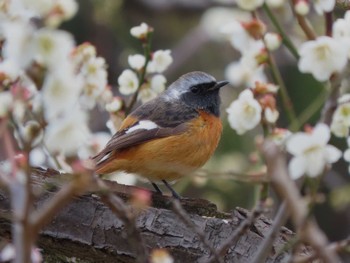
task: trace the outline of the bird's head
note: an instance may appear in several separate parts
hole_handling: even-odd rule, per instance
[[[220,101],[219,92],[220,88],[228,84],[228,81],[218,81],[212,76],[203,72],[195,71],[186,74],[182,76],[177,80],[171,84],[167,91],[164,93],[165,99],[175,101],[173,100],[178,100],[184,103],[188,106],[193,108],[197,110],[203,110],[212,114],[219,116],[220,110]]]

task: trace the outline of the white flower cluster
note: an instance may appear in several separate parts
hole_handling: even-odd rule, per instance
[[[130,95],[135,93],[139,89],[138,99],[144,103],[155,97],[160,93],[165,90],[166,79],[162,73],[169,67],[173,60],[171,56],[171,50],[157,50],[151,54],[146,67],[146,57],[140,54],[130,55],[128,58],[128,62],[131,69],[127,69],[122,72],[118,79],[119,89],[120,93],[124,95]],[[130,32],[134,37],[138,38],[142,41],[148,41],[148,36],[152,29],[145,23],[143,23],[139,26],[133,27]],[[140,82],[140,76],[145,73],[145,78],[141,84]]]
[[[326,81],[335,73],[340,73],[347,67],[350,53],[350,11],[346,11],[344,18],[337,19],[333,24],[332,37],[326,36],[321,36],[313,40],[304,42],[299,48],[300,59],[298,65],[300,71],[306,73],[311,73],[316,80],[321,81]]]
[[[96,56],[96,52],[93,46],[86,44],[76,47],[72,35],[64,31],[57,29],[61,22],[71,18],[77,11],[78,6],[75,0],[8,0],[0,2],[0,39],[4,42],[1,54],[3,59],[0,63],[0,118],[14,118],[18,127],[15,135],[19,141],[19,145],[29,144],[33,147],[38,147],[31,151],[31,162],[38,165],[38,156],[44,160],[38,151],[42,151],[43,144],[52,155],[75,156],[80,148],[84,145],[91,134],[89,129],[86,109],[91,109],[95,104],[96,100],[103,98],[103,103],[108,103],[113,99],[107,85],[107,73],[104,59]],[[40,21],[40,29],[33,22],[33,18]]]
[[[311,132],[299,132],[292,135],[287,139],[286,146],[288,152],[294,155],[289,164],[289,171],[292,179],[297,179],[305,174],[311,177],[315,177],[321,175],[327,166],[339,160],[341,156],[341,151],[335,147],[328,144],[330,137],[330,130],[328,126],[324,124],[318,124]]]

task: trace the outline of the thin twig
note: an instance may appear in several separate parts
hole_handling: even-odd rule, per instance
[[[30,220],[33,231],[36,235],[40,230],[40,229],[48,223],[58,212],[60,210],[70,202],[72,198],[76,196],[84,193],[92,182],[91,179],[91,175],[87,174],[77,175],[77,178],[73,178],[69,183],[65,185],[45,204],[43,206],[41,209],[31,215]]]
[[[332,121],[333,114],[336,109],[337,105],[337,101],[340,93],[341,82],[344,76],[336,75],[334,75],[331,79],[329,85],[330,83],[330,88],[328,88],[329,95],[325,103],[321,113],[320,122],[322,122],[328,125],[330,125]]]
[[[213,247],[209,242],[202,231],[194,224],[188,216],[187,214],[182,207],[180,202],[176,199],[173,199],[172,204],[173,211],[177,214],[180,219],[190,228],[190,230],[197,234],[197,235],[201,241],[210,251],[216,262],[223,262],[223,261],[219,256],[216,251]]]
[[[149,252],[144,242],[140,232],[136,225],[135,219],[131,214],[130,208],[125,205],[125,204],[120,198],[113,194],[108,193],[106,194],[100,194],[101,201],[105,203],[118,218],[124,222],[125,228],[128,234],[128,239],[127,239],[129,243],[134,249],[136,257],[136,261],[140,263],[148,262]]]
[[[297,117],[293,106],[292,101],[288,93],[288,91],[285,85],[282,77],[275,60],[270,51],[267,49],[268,58],[271,71],[274,80],[279,87],[279,91],[282,99],[283,105],[287,114],[288,118],[291,123],[291,131],[295,130],[295,127],[299,125],[299,122]]]
[[[285,31],[280,24],[266,3],[263,5],[263,9],[267,15],[278,32],[281,35],[283,44],[284,44],[291,53],[296,59],[299,59],[299,55],[297,50],[293,43],[285,32]]]
[[[332,263],[341,262],[337,254],[327,248],[328,242],[327,238],[324,233],[320,230],[315,221],[309,217],[309,212],[307,204],[305,200],[303,200],[296,185],[289,176],[287,170],[286,156],[272,140],[266,140],[258,145],[266,161],[268,172],[271,177],[271,184],[278,195],[281,199],[286,201],[288,208],[291,214],[291,218],[294,225],[300,235],[301,240],[311,245],[321,259],[328,263]]]
[[[336,252],[340,252],[350,246],[350,238],[348,238],[346,239],[341,241],[335,242],[330,244],[327,249]],[[295,263],[305,263],[312,262],[317,259],[317,255],[318,256],[315,252],[307,256],[295,258],[292,262]]]
[[[256,263],[265,262],[269,255],[273,246],[273,244],[281,228],[285,223],[289,215],[287,208],[286,202],[283,202],[280,206],[277,213],[272,225],[262,244],[259,246],[258,251],[255,255],[254,259],[253,259],[252,263]]]
[[[250,227],[255,221],[262,213],[264,208],[264,204],[261,202],[259,202],[256,207],[250,214],[238,227],[234,233],[232,233],[230,237],[221,245],[217,251],[217,253],[220,257],[224,257],[227,252],[238,240]],[[215,261],[215,257],[211,257],[208,261],[207,263],[214,263]]]
[[[131,111],[133,107],[137,100],[141,87],[144,83],[148,64],[151,59],[151,45],[152,35],[152,31],[148,33],[146,42],[143,45],[145,60],[145,64],[143,68],[141,69],[141,73],[139,79],[139,85],[136,91],[133,95],[129,104],[129,105],[126,107],[125,112],[126,117]]]
[[[325,33],[326,35],[331,37],[332,36],[332,32],[333,20],[332,12],[326,12],[325,15]]]
[[[300,15],[295,12],[294,8],[295,4],[296,6],[297,0],[291,0],[292,8],[295,17],[296,17],[299,24],[301,28],[305,34],[308,39],[308,40],[312,40],[316,39],[317,36],[316,35],[310,24],[305,17],[305,16]]]

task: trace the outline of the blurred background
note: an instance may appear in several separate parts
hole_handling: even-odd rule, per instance
[[[114,94],[118,95],[117,82],[118,76],[128,66],[127,59],[128,55],[143,52],[139,41],[130,35],[130,28],[145,22],[154,28],[152,49],[171,49],[174,62],[165,74],[169,84],[185,73],[198,70],[211,74],[219,80],[224,79],[226,66],[239,58],[239,54],[234,50],[228,41],[218,38],[215,26],[221,20],[210,15],[213,8],[231,8],[235,5],[223,0],[217,2],[201,0],[196,1],[154,0],[113,0],[79,0],[79,13],[71,20],[61,26],[74,35],[77,43],[89,42],[96,46],[98,54],[106,59],[108,66],[109,82],[113,87]],[[222,117],[224,128],[222,139],[216,153],[200,173],[206,176],[193,176],[180,181],[173,186],[182,196],[207,199],[216,204],[220,210],[229,212],[237,206],[251,209],[256,201],[259,185],[245,180],[244,174],[253,172],[261,167],[261,161],[255,150],[254,137],[263,131],[256,129],[240,137],[228,126],[225,110],[243,88],[228,86],[222,89]],[[332,241],[350,236],[350,211],[349,206],[350,192],[348,166],[343,160],[335,165],[335,170],[324,178],[321,188],[326,195],[326,201],[315,208],[315,213],[320,224]],[[274,54],[298,115],[321,93],[322,87],[311,76],[299,73],[295,61],[283,46]],[[295,21],[287,9],[273,10],[277,16],[294,36],[296,44],[303,36],[298,29]],[[98,109],[92,114],[91,125],[94,131],[107,130],[105,124],[108,119],[107,112]],[[345,140],[333,139],[332,143],[343,151],[347,147]],[[287,128],[288,124],[280,106],[281,114],[279,121],[279,127]],[[308,122],[312,125],[316,123],[320,112],[319,106]],[[236,10],[227,9],[234,15],[242,15]],[[272,27],[268,24],[268,30],[274,31]],[[323,23],[314,23],[322,27]],[[266,21],[263,14],[261,18]]]

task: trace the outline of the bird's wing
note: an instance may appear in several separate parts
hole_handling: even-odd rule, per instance
[[[141,144],[154,139],[175,135],[184,132],[187,128],[186,122],[198,116],[198,112],[182,104],[178,104],[164,100],[155,99],[144,104],[139,107],[126,118],[118,131],[111,139],[103,150],[93,158],[98,165],[105,162],[112,156],[114,152]]]
[[[111,155],[116,151],[135,146],[154,139],[167,137],[174,135],[179,134],[185,131],[187,127],[186,123],[180,124],[174,127],[162,127],[152,121],[148,120],[133,121],[133,117],[129,117],[124,120],[121,128],[111,139],[100,153],[93,157],[97,165],[99,165],[104,162],[108,160]],[[131,123],[131,125],[125,125]]]

